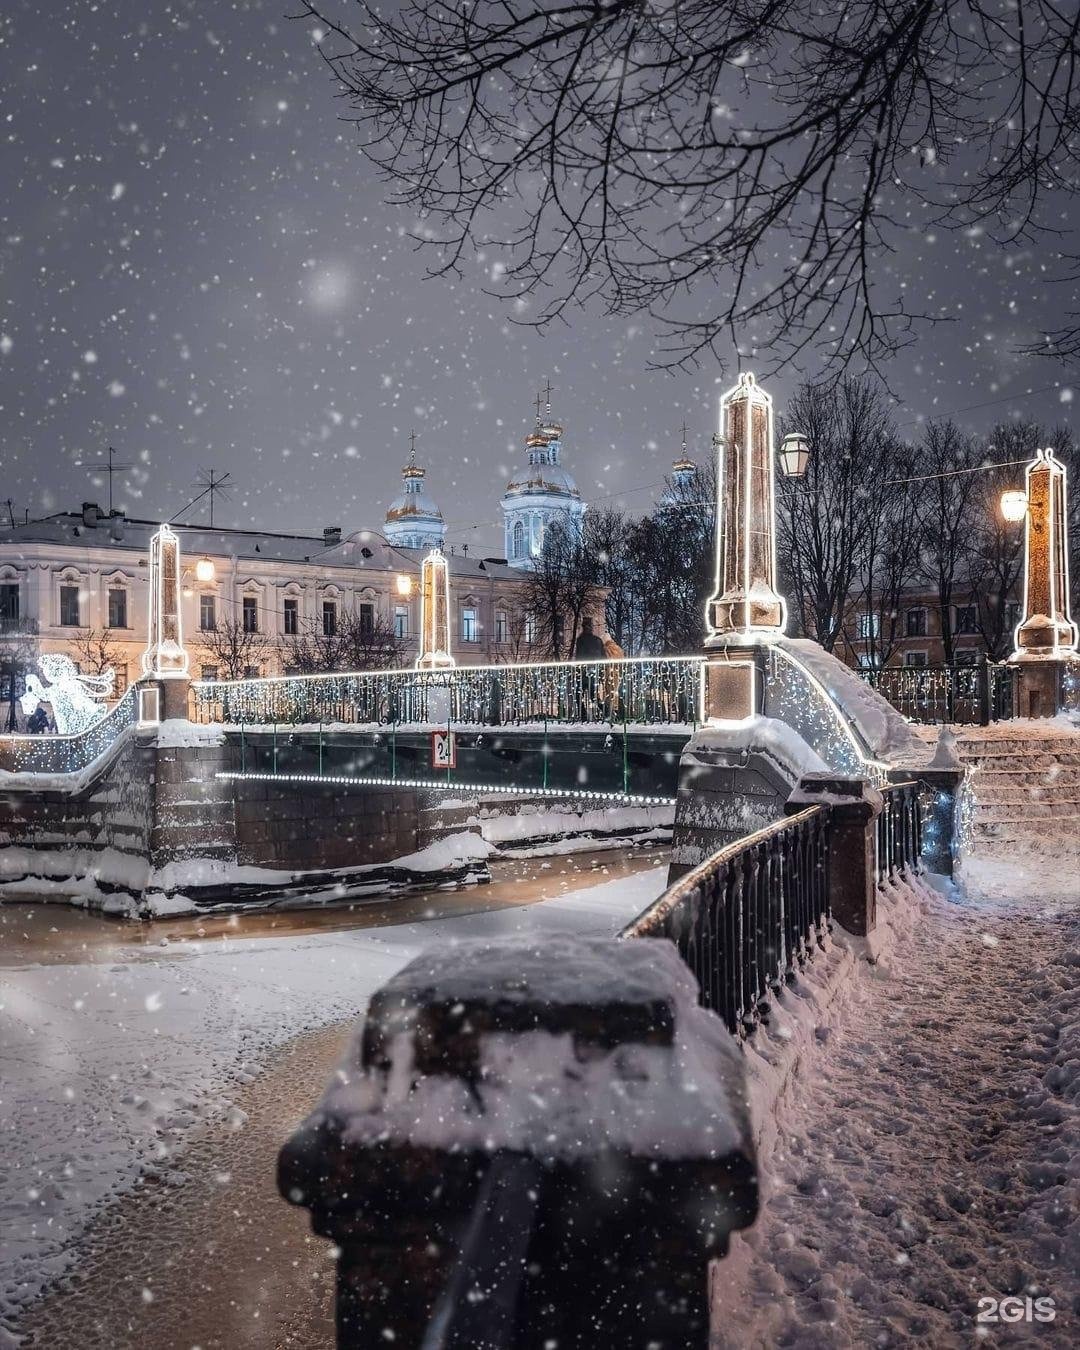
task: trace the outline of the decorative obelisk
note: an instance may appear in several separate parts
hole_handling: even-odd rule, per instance
[[[772,399],[747,371],[721,399],[718,445],[718,471],[716,588],[707,606],[707,649],[767,642],[783,634],[786,620],[786,605],[776,589],[775,506]]]
[[[166,523],[151,537],[149,555],[149,606],[148,643],[141,659],[143,677],[162,682],[163,714],[166,718],[186,718],[189,678],[189,657],[183,645],[180,605],[181,560],[179,538]]]
[[[1063,668],[1077,664],[1078,630],[1070,615],[1067,521],[1067,476],[1065,466],[1056,458],[1051,448],[1037,450],[1036,457],[1026,465],[1025,572],[1023,616],[1014,633],[1014,650],[1009,661],[1019,664],[1019,714],[1026,717],[1050,716],[1059,711]]]
[[[421,609],[420,644],[416,665],[417,669],[442,669],[454,667],[456,663],[451,653],[448,564],[445,556],[440,549],[434,548],[423,558],[421,566]]]

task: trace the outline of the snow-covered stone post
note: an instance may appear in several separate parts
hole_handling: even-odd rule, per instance
[[[162,693],[162,718],[187,719],[190,683],[188,654],[184,647],[180,607],[181,585],[181,559],[179,538],[166,523],[151,538],[149,556],[149,607],[148,644],[141,658],[143,678],[158,682]]]
[[[708,1262],[726,1254],[730,1233],[753,1222],[757,1208],[757,1182],[741,1055],[719,1018],[698,1006],[695,980],[670,943],[660,940],[617,941],[564,934],[533,943],[518,938],[468,942],[420,956],[375,994],[347,1057],[319,1107],[281,1151],[278,1184],[285,1199],[311,1209],[313,1229],[338,1247],[337,1320],[339,1347],[419,1346],[434,1315],[442,1329],[441,1345],[519,1344],[513,1329],[542,1330],[557,1345],[704,1345],[708,1338]]]
[[[1066,669],[1080,663],[1077,652],[1078,630],[1070,615],[1067,524],[1067,479],[1065,467],[1049,448],[1039,450],[1026,467],[1025,575],[1023,615],[1014,635],[1014,650],[1009,660],[1018,666],[1019,715],[1026,717],[1054,716],[1060,709],[1062,680]]]
[[[814,773],[804,776],[786,804],[785,812],[791,816],[811,805],[826,804],[829,810],[829,882],[830,904],[833,919],[850,933],[864,937],[876,926],[876,902],[877,880],[875,823],[884,806],[881,794],[866,779]]]

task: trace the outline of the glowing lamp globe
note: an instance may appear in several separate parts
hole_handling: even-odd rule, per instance
[[[412,578],[407,574],[398,574],[396,580],[397,595],[404,597],[410,597],[412,590]]]
[[[1003,518],[1010,523],[1017,523],[1023,520],[1027,512],[1028,501],[1026,493],[1022,490],[1009,490],[1002,493],[1000,501],[1000,507]]]
[[[208,583],[213,581],[215,577],[215,566],[213,562],[209,557],[203,556],[196,562],[195,569],[195,574],[198,581],[202,583]]]
[[[810,447],[805,437],[800,433],[790,433],[784,437],[779,454],[780,467],[785,477],[792,478],[801,478],[805,476],[810,458]]]

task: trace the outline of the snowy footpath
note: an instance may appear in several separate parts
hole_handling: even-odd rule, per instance
[[[241,1131],[247,1122],[234,1097],[260,1074],[268,1054],[300,1035],[359,1015],[371,993],[428,944],[510,933],[538,936],[559,930],[612,935],[663,890],[666,865],[519,907],[388,926],[275,938],[217,938],[128,952],[122,963],[88,959],[0,968],[0,1346],[19,1309],[70,1267],[80,1233],[102,1206],[148,1173],[172,1184],[183,1180],[185,1142],[202,1124],[222,1120]],[[19,909],[13,905],[3,911],[5,940],[16,941]]]
[[[982,891],[974,868],[962,892],[943,883],[939,892],[919,887],[910,923],[875,966],[864,964],[801,1046],[799,1072],[780,1108],[779,1128],[764,1145],[765,1205],[758,1223],[714,1270],[714,1348],[913,1346],[942,1347],[1017,1340],[1051,1346],[1080,1345],[1080,886],[1074,873],[1044,861],[1025,870],[1027,884],[1009,898],[997,869]],[[1057,876],[1058,894],[1046,897]]]

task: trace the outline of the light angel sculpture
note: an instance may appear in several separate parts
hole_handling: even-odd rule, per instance
[[[50,704],[58,733],[64,735],[77,734],[87,730],[106,715],[107,709],[103,701],[112,693],[116,676],[111,668],[96,676],[80,675],[71,657],[57,653],[48,653],[41,656],[39,663],[41,673],[48,682],[47,687],[34,673],[26,676],[26,691],[20,700],[23,713],[30,717],[42,701]]]

